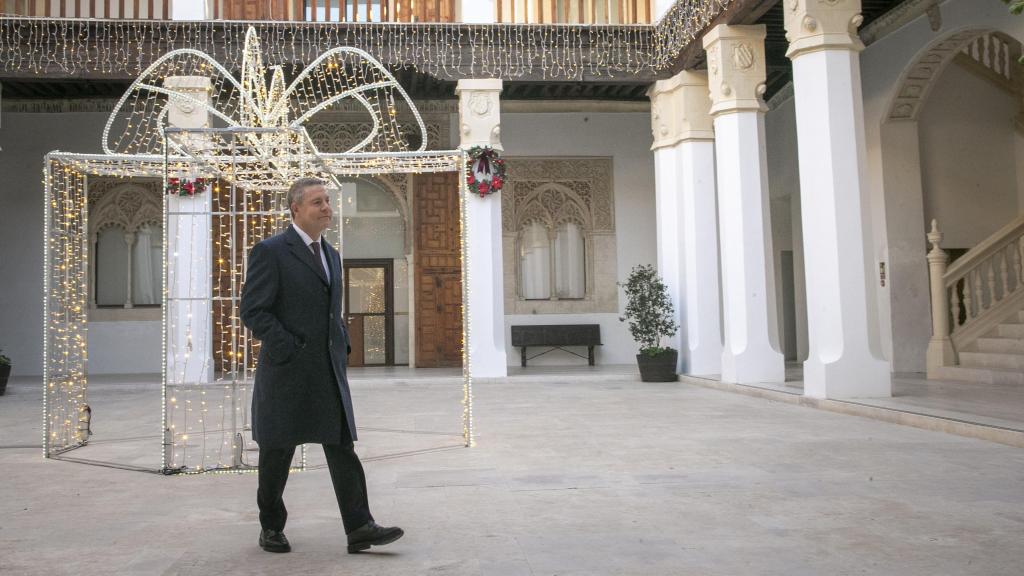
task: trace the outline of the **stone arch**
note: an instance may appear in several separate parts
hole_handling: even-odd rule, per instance
[[[888,285],[888,329],[891,333],[891,357],[896,372],[924,372],[927,345],[931,332],[931,314],[927,295],[929,291],[925,236],[927,232],[925,204],[926,193],[922,165],[919,120],[933,90],[944,73],[965,48],[984,38],[996,38],[1008,45],[1007,56],[1021,53],[1021,42],[995,25],[985,24],[956,28],[923,45],[904,68],[884,109],[879,125],[881,181],[885,208],[885,260]]]
[[[900,79],[885,117],[885,122],[902,121],[916,121],[923,105],[939,77],[946,68],[963,49],[983,37],[995,37],[1009,46],[1007,57],[1015,60],[1022,52],[1022,45],[1020,41],[1005,33],[990,27],[971,27],[950,33],[926,46],[906,69]]]

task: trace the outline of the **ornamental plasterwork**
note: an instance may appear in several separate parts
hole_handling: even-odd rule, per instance
[[[993,32],[988,29],[976,29],[955,33],[933,44],[904,74],[899,84],[887,117],[888,121],[915,121],[925,100],[935,81],[963,47],[981,35]]]
[[[549,184],[556,184],[572,193],[586,212],[586,220],[594,232],[614,232],[614,205],[612,191],[612,162],[610,158],[569,158],[555,159],[507,158],[507,181],[505,190],[501,193],[502,203],[502,225],[504,233],[516,233],[522,221],[520,214],[531,204],[538,203],[543,210],[550,214],[555,214],[560,206],[551,194],[536,196],[536,191]]]
[[[507,158],[507,181],[502,193],[503,263],[505,283],[505,308],[507,314],[613,312],[617,311],[616,264],[612,158]],[[551,231],[567,221],[578,225],[584,234],[587,254],[586,266],[587,296],[580,300],[524,300],[519,297],[519,260],[517,248],[520,233],[533,222],[538,222]]]
[[[128,233],[136,233],[143,224],[162,222],[162,209],[161,182],[157,180],[134,179],[130,182],[120,179],[90,178],[88,186],[89,206],[89,220],[90,234],[94,236],[107,227],[117,226]]]

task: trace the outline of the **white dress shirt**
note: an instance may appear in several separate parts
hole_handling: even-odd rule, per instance
[[[299,227],[292,222],[292,227],[298,234],[308,249],[315,254],[315,253],[311,245],[315,242],[320,245],[320,260],[325,272],[325,276],[330,282],[331,276],[326,257],[326,251],[323,246],[322,239],[322,235],[320,235],[314,240]]]

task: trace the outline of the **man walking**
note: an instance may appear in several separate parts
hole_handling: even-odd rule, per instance
[[[283,531],[288,514],[282,498],[296,446],[306,443],[322,443],[347,537],[349,554],[393,542],[403,536],[402,528],[378,526],[370,513],[363,469],[352,444],[357,438],[346,368],[349,340],[341,315],[341,261],[339,253],[322,237],[333,216],[324,180],[303,177],[293,183],[287,194],[293,223],[283,232],[256,244],[249,254],[247,277],[241,295],[240,317],[261,344],[252,402],[253,437],[260,447],[257,501],[261,526],[259,545],[268,552],[288,552],[292,549]]]

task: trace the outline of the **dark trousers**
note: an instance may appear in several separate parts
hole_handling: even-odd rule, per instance
[[[373,520],[369,511],[365,475],[360,461],[354,450],[351,440],[338,444],[327,444],[323,446],[333,485],[346,533],[351,532]],[[258,487],[257,498],[261,528],[282,532],[287,519],[287,511],[282,498],[295,450],[295,446],[284,448],[261,448],[259,454]]]

